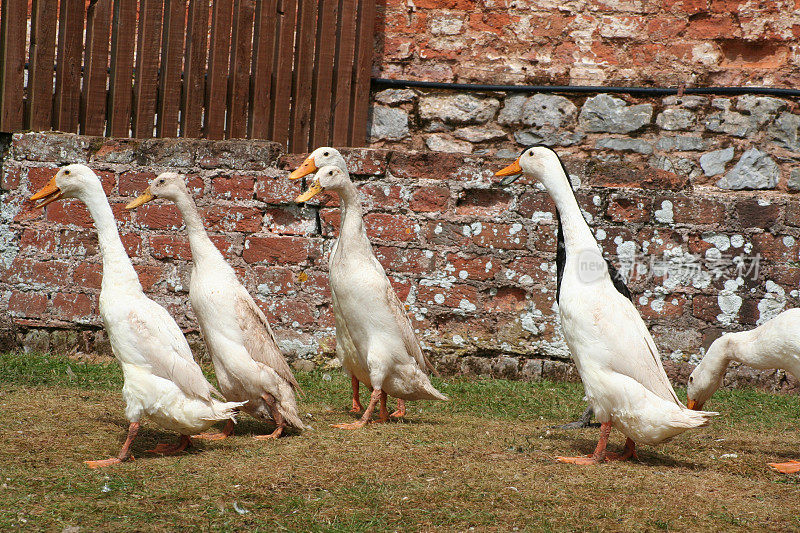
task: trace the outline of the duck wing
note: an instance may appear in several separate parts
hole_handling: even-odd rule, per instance
[[[598,322],[602,337],[611,353],[618,355],[611,360],[611,369],[615,372],[628,376],[641,384],[650,391],[665,400],[674,402],[682,406],[669,381],[651,335],[634,305],[615,289],[606,297],[611,305],[606,307],[606,313]]]
[[[150,368],[152,374],[171,381],[176,384],[185,395],[211,402],[211,394],[219,394],[206,379],[200,367],[194,359],[190,348],[181,330],[164,308],[148,299],[145,308],[130,310],[127,323],[135,343],[132,347]]]
[[[279,349],[266,317],[247,291],[240,284],[234,293],[236,313],[244,344],[247,351],[254,360],[271,368],[283,379],[288,382],[296,391],[300,388],[288,364]]]
[[[385,279],[386,288],[383,292],[384,300],[383,302],[388,308],[392,314],[400,332],[405,347],[407,351],[416,361],[420,369],[426,369],[438,375],[430,360],[423,353],[420,345],[407,314],[404,306],[395,292],[384,271],[377,259],[373,257],[374,261]]]

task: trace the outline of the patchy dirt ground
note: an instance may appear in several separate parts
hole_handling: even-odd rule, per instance
[[[267,429],[243,416],[234,437],[224,441],[201,443],[181,457],[157,457],[144,451],[158,442],[176,438],[147,422],[133,448],[136,461],[99,471],[87,469],[81,461],[115,455],[124,437],[126,425],[120,393],[121,376],[117,366],[34,356],[5,355],[0,359],[0,529],[55,530],[78,526],[80,531],[191,530],[398,531],[623,530],[800,530],[800,478],[772,473],[765,465],[769,461],[800,458],[800,398],[749,391],[723,391],[706,406],[723,413],[710,427],[685,434],[660,447],[641,447],[638,462],[582,467],[554,463],[554,455],[592,452],[598,430],[559,431],[548,427],[577,417],[583,410],[580,385],[456,379],[438,380],[437,385],[453,399],[449,403],[411,402],[407,420],[348,433],[328,425],[350,419],[348,382],[339,374],[298,373],[306,394],[299,402],[312,430],[274,442],[255,441],[251,435]],[[619,449],[625,438],[612,432],[613,449]]]

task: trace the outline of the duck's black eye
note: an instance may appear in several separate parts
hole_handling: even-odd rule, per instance
[[[164,184],[165,180],[163,179],[164,178],[160,179],[158,183],[160,184]]]
[[[64,175],[69,175],[70,173],[70,171],[69,170],[65,170],[64,173]]]
[[[329,152],[324,152],[324,153],[323,155],[327,157],[328,155],[329,157]]]
[[[690,376],[689,381],[690,383],[693,382],[693,378],[694,377]]]
[[[329,171],[328,175],[332,176],[333,175],[333,171]]]

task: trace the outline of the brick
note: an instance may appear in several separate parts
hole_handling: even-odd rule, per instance
[[[233,205],[225,206],[217,204],[200,210],[206,229],[210,231],[232,231],[246,233],[251,233],[258,232],[262,226],[263,214],[259,208],[238,206]]]
[[[8,283],[28,283],[41,284],[53,286],[61,286],[65,280],[71,279],[69,274],[72,269],[72,265],[66,262],[49,260],[43,261],[29,259],[18,255],[14,260],[9,268],[2,271],[2,280]]]
[[[463,224],[459,224],[443,221],[429,221],[425,223],[425,233],[427,242],[439,246],[464,246],[470,243],[469,232],[464,230],[465,226]]]
[[[266,295],[289,295],[294,294],[305,285],[305,281],[308,280],[308,274],[299,278],[295,272],[286,267],[276,265],[270,266],[255,265],[253,269],[255,276],[257,289],[259,293]]]
[[[411,219],[404,215],[384,213],[370,213],[364,216],[364,222],[369,238],[385,241],[406,242],[416,240],[417,236],[417,229],[418,225]]]
[[[66,320],[75,320],[88,317],[92,314],[93,300],[87,295],[83,293],[56,293],[52,299],[53,310],[55,315]]]
[[[142,244],[142,237],[140,233],[121,233],[120,237],[127,254],[131,257],[136,257],[141,256]]]
[[[752,254],[760,254],[761,257],[771,261],[782,262],[797,262],[799,258],[798,255],[798,250],[800,246],[796,238],[788,236],[775,236],[769,233],[753,234],[751,240],[753,245]]]
[[[527,231],[519,224],[481,223],[477,222],[464,226],[475,244],[482,247],[505,249],[522,249],[526,247],[527,243]]]
[[[785,224],[791,226],[800,227],[800,203],[794,202],[790,202],[786,204],[785,215]]]
[[[376,246],[374,249],[376,256],[386,270],[395,272],[414,273],[419,274],[432,272],[434,264],[434,256],[432,252],[425,250],[414,249],[389,246]]]
[[[20,187],[22,171],[19,167],[10,167],[9,164],[6,168],[0,169],[0,189],[7,191],[11,191]]]
[[[125,196],[136,197],[144,192],[145,189],[149,186],[149,182],[158,176],[152,172],[136,172],[130,171],[128,172],[123,172],[119,177],[119,185],[118,190],[120,196]]]
[[[713,39],[729,39],[741,36],[741,29],[729,13],[722,15],[700,13],[700,14],[690,18],[688,27],[685,34],[687,38],[694,39],[710,40]]]
[[[445,211],[448,205],[450,194],[449,188],[438,186],[425,186],[416,188],[409,203],[409,207],[412,211],[419,212],[436,212]]]
[[[740,224],[742,228],[755,228],[768,229],[775,225],[780,219],[782,214],[782,210],[780,204],[771,203],[767,205],[760,205],[758,198],[744,198],[738,200],[735,205],[736,218]]]
[[[29,184],[29,190],[32,195],[34,193],[43,187],[55,176],[59,169],[60,168],[44,167],[32,167],[28,169],[27,176]]]
[[[445,271],[461,279],[478,280],[486,280],[494,278],[496,274],[500,271],[502,264],[498,257],[486,256],[478,256],[458,254],[448,254],[444,268]]]
[[[19,243],[21,249],[32,248],[41,254],[49,254],[66,255],[78,257],[95,255],[98,250],[96,235],[83,231],[65,230],[59,231],[27,228],[22,231]]]
[[[358,148],[349,148],[340,150],[347,164],[348,171],[352,175],[360,175],[373,176],[382,175],[386,173],[387,160],[391,153],[390,151]]]
[[[417,290],[417,301],[430,306],[441,306],[459,310],[469,313],[475,312],[476,308],[480,308],[479,296],[476,287],[464,284],[453,284],[447,288],[419,283]]]
[[[155,285],[164,279],[164,275],[162,267],[159,265],[134,265],[134,268],[144,291],[148,292],[152,291]]]
[[[362,203],[365,209],[370,210],[374,209],[385,210],[396,210],[405,204],[401,197],[402,187],[396,185],[372,183],[367,183],[358,188],[361,194],[363,199]]]
[[[551,220],[556,223],[556,209],[555,204],[550,196],[545,192],[537,192],[529,191],[521,195],[517,204],[517,212],[522,216],[526,218],[534,217],[538,220]]]
[[[685,296],[681,295],[672,294],[664,296],[663,301],[660,299],[649,299],[647,304],[642,305],[639,301],[637,297],[634,297],[634,302],[645,321],[650,321],[662,319],[679,319],[683,314],[687,301]]]
[[[32,317],[46,317],[46,311],[48,303],[48,298],[45,294],[38,292],[23,292],[13,291],[9,299],[8,306],[8,310],[13,316]]]
[[[235,244],[229,237],[218,235],[209,235],[209,237],[212,242],[227,260],[230,260],[234,255],[234,248]]]
[[[496,189],[467,189],[461,192],[456,204],[456,214],[476,217],[493,218],[503,213],[508,210],[512,197],[509,193]]]
[[[726,209],[723,203],[707,198],[693,198],[681,196],[658,196],[653,204],[660,209],[663,201],[667,200],[673,203],[673,223],[680,224],[715,225],[724,224]]]
[[[315,260],[321,256],[321,241],[289,236],[251,236],[246,239],[242,256],[245,261],[252,263],[264,261],[275,264],[306,264],[311,260]]]
[[[102,264],[96,263],[81,262],[74,267],[72,278],[73,282],[80,288],[89,289],[98,289],[101,287],[103,272]]]
[[[192,257],[189,243],[187,237],[172,235],[150,235],[149,242],[152,256],[156,259],[172,259],[191,260]]]
[[[279,177],[267,176],[256,176],[253,178],[255,183],[254,188],[256,199],[272,204],[295,204],[294,200],[303,192],[301,181],[290,181],[284,176]]]
[[[518,313],[524,309],[526,305],[526,292],[520,288],[514,287],[501,287],[497,289],[495,294],[486,298],[486,309],[495,312]]]
[[[650,167],[639,168],[632,165],[617,163],[600,163],[592,162],[592,166],[588,169],[584,185],[607,187],[630,187],[657,190],[670,190],[677,191],[685,189],[689,186],[688,177],[678,175],[674,173]]]
[[[92,228],[94,223],[89,212],[84,203],[76,199],[67,199],[53,202],[45,207],[46,217],[49,221],[65,225],[73,225],[85,228]]]
[[[640,196],[630,196],[612,195],[608,202],[607,213],[610,219],[616,222],[641,223],[649,220],[651,213],[651,201],[648,197]]]
[[[231,200],[243,200],[252,198],[254,194],[254,187],[255,181],[252,177],[248,177],[240,175],[234,175],[229,177],[223,176],[212,179],[211,184],[212,192],[215,197]]]
[[[697,294],[692,297],[692,313],[695,317],[708,322],[717,323],[717,317],[721,312],[717,302],[717,297],[715,296]]]
[[[183,221],[176,207],[171,203],[158,204],[150,203],[140,207],[135,210],[135,218],[139,226],[154,229],[166,229],[177,230],[183,226]]]

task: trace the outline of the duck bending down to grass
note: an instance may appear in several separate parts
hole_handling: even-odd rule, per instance
[[[243,402],[222,402],[213,397],[217,392],[205,378],[199,366],[194,360],[189,346],[179,327],[165,309],[145,296],[136,273],[120,239],[111,208],[97,175],[87,166],[76,164],[61,168],[45,187],[32,196],[31,201],[42,200],[36,207],[43,207],[61,198],[76,198],[85,203],[96,225],[103,264],[103,273],[99,304],[99,309],[113,352],[123,369],[124,383],[122,391],[126,404],[126,416],[130,423],[127,437],[117,457],[98,461],[85,461],[88,466],[95,468],[122,462],[132,458],[130,447],[139,429],[141,417],[147,416],[164,428],[178,432],[182,437],[177,445],[159,444],[152,452],[164,454],[179,453],[191,445],[189,435],[207,429],[217,421],[234,419],[235,411]]]
[[[757,369],[783,369],[800,380],[800,309],[791,309],[781,313],[753,330],[726,334],[712,343],[703,359],[690,375],[687,388],[688,406],[693,409],[701,409],[722,384],[727,368],[733,360]],[[784,463],[770,463],[769,466],[781,473],[800,473],[800,461],[792,460]]]
[[[289,177],[289,179],[295,180],[316,172],[322,167],[331,165],[341,170],[350,177],[347,168],[347,164],[339,151],[334,148],[323,146],[313,151]],[[359,394],[359,382],[356,374],[351,371],[347,364],[355,358],[346,353],[353,350],[351,346],[339,341],[342,337],[338,336],[338,331],[344,331],[344,325],[340,325],[341,317],[336,313],[334,307],[334,318],[336,322],[337,339],[336,346],[337,355],[345,370],[350,376],[350,383],[353,394],[353,406],[350,413],[359,413],[364,410]],[[406,402],[401,398],[397,398],[397,411],[388,416],[395,418],[400,418],[406,415]],[[428,359],[422,355],[425,368],[437,375],[435,370]],[[365,235],[363,239],[369,243]],[[362,211],[359,205],[359,213]]]
[[[360,420],[349,424],[338,424],[334,426],[345,429],[361,428],[368,423],[376,406],[380,400],[379,422],[386,422],[390,418],[386,406],[387,395],[406,400],[432,399],[447,400],[447,397],[434,388],[425,371],[428,365],[403,306],[393,289],[382,266],[375,257],[364,227],[358,193],[346,170],[333,165],[316,168],[312,161],[313,171],[305,163],[290,177],[295,178],[317,171],[308,190],[296,198],[298,203],[305,202],[324,190],[333,191],[339,195],[342,208],[340,235],[330,254],[329,271],[333,311],[335,319],[338,354],[346,370],[356,379],[372,389],[370,401]],[[320,148],[308,158],[313,159],[320,150],[333,150]]]
[[[264,314],[244,287],[238,280],[234,271],[206,233],[201,217],[181,175],[174,173],[162,173],[151,181],[144,193],[127,205],[127,209],[133,209],[156,198],[163,198],[174,202],[184,220],[189,239],[193,262],[189,291],[189,297],[214,365],[220,388],[225,398],[231,401],[245,402],[241,409],[257,419],[264,421],[272,420],[277,427],[272,434],[255,437],[261,439],[279,437],[287,426],[302,430],[304,426],[298,414],[295,393],[299,386],[279,348]],[[229,421],[221,433],[197,435],[198,438],[221,439],[231,435],[235,426]]]
[[[514,163],[496,173],[504,178],[500,185],[508,185],[523,173],[536,179],[544,186],[556,204],[558,218],[564,235],[565,251],[564,263],[557,299],[563,333],[584,385],[587,399],[601,425],[600,438],[593,455],[579,457],[557,457],[561,463],[592,464],[635,456],[635,443],[656,444],[692,428],[705,426],[716,413],[688,410],[678,399],[668,380],[652,338],[634,305],[615,285],[590,229],[581,213],[566,170],[555,152],[546,146],[537,145],[525,149]],[[624,454],[619,455],[606,451],[606,445],[612,425],[627,437]]]

